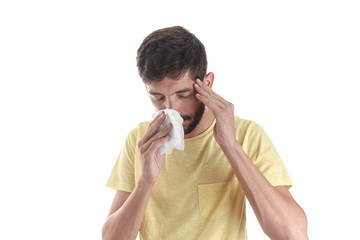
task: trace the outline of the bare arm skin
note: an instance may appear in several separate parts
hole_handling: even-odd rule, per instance
[[[243,151],[240,145],[238,144],[232,148],[230,147],[223,147],[224,151],[234,171],[236,176],[242,187],[246,196],[250,203],[263,230],[271,239],[307,239],[307,222],[305,213],[292,197],[286,186],[273,187],[256,167]]]
[[[241,146],[236,140],[235,133],[234,106],[211,90],[212,81],[211,78],[209,82],[197,80],[194,86],[197,92],[196,97],[206,105],[213,112],[216,122],[214,129],[214,137],[225,154],[234,171],[235,174],[246,195],[265,234],[272,239],[308,239],[307,234],[307,221],[305,213],[295,201],[286,187],[284,186],[273,187],[256,167],[244,152]]]
[[[135,240],[142,223],[153,186],[164,164],[165,156],[157,153],[158,148],[166,142],[169,138],[168,134],[172,126],[171,124],[158,132],[159,127],[165,119],[164,113],[157,116],[150,124],[145,134],[138,144],[142,174],[134,189],[131,193],[121,191],[117,191],[115,196],[108,216],[102,230],[102,238],[105,240]]]

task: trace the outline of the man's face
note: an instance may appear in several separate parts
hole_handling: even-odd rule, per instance
[[[181,116],[184,120],[183,124],[184,130],[185,135],[193,131],[200,121],[205,109],[205,105],[201,102],[195,96],[196,92],[194,88],[194,82],[187,73],[183,77],[178,80],[171,79],[166,77],[165,79],[159,82],[154,82],[146,86],[151,100],[153,104],[157,110],[161,110],[167,108],[173,109],[179,112]]]

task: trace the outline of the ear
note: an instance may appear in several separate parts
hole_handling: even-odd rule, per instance
[[[214,76],[215,77],[213,72],[210,72],[206,75],[205,76],[203,82],[204,83],[211,88],[212,88],[214,80]]]

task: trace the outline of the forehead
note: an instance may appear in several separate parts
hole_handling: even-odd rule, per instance
[[[187,73],[179,79],[174,79],[166,77],[166,78],[161,81],[157,82],[153,82],[150,84],[146,85],[149,92],[155,92],[160,93],[165,95],[170,94],[172,94],[185,88],[193,88],[194,81],[191,79],[188,73]]]

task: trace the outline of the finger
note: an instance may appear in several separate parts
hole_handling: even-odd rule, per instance
[[[160,138],[153,142],[152,143],[149,148],[149,150],[148,148],[149,154],[155,154],[160,147],[167,141],[171,138],[169,137],[171,136],[167,135]]]
[[[164,117],[164,114],[166,113],[162,112],[161,113],[156,115],[156,116],[151,122],[148,127],[152,126],[153,125],[159,120],[163,117]]]
[[[221,96],[216,93],[208,86],[204,83],[198,79],[197,80],[195,85],[197,90],[198,89],[203,95],[210,97],[208,98],[213,98],[221,103],[221,105],[223,105],[227,103],[227,101],[221,97]]]
[[[216,105],[218,108],[223,109],[226,107],[225,103],[218,99],[215,95],[211,95],[198,93],[197,95],[201,96],[203,100],[203,102],[208,104],[212,103]]]
[[[171,122],[169,125],[165,127],[161,130],[155,134],[151,137],[150,138],[147,142],[144,142],[143,146],[141,148],[142,151],[147,151],[147,150],[154,141],[156,141],[161,138],[167,135],[170,131],[172,127],[172,126]]]
[[[140,141],[139,142],[139,146],[144,144],[145,143],[157,132],[163,122],[164,122],[165,118],[165,113],[163,112],[159,114],[154,118],[154,119],[149,125],[144,135]]]
[[[143,145],[140,150],[142,152],[143,152],[147,151],[152,144],[152,143],[169,134],[169,133],[172,128],[172,124],[170,122],[170,124],[154,135],[146,142]]]
[[[220,106],[213,101],[212,101],[208,98],[204,96],[199,94],[198,92],[196,95],[196,96],[199,100],[207,106],[210,110],[214,112],[214,114],[219,111],[221,110]]]
[[[195,84],[195,88],[201,98],[198,98],[205,104],[210,106],[211,103],[213,103],[219,107],[219,108],[224,109],[226,106],[224,100],[225,102],[225,100],[211,90],[211,92],[207,91],[199,85],[197,84]]]
[[[195,87],[201,91],[203,95],[207,96],[214,99],[218,102],[220,103],[221,107],[225,107],[227,103],[227,101],[219,95],[212,90],[212,89],[199,79],[197,79],[196,82]]]

